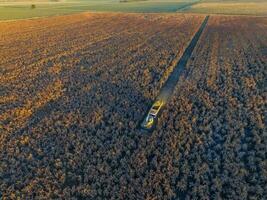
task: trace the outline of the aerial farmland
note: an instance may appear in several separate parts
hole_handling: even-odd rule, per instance
[[[221,3],[219,0],[189,1],[174,0],[165,2],[160,0],[136,1],[27,1],[0,1],[0,48],[0,199],[144,199],[148,200],[175,199],[267,199],[266,155],[267,151],[266,109],[267,45],[267,19],[264,1],[234,0]]]

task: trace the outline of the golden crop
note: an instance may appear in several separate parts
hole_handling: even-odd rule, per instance
[[[0,199],[151,199],[264,199],[266,183],[266,121],[264,113],[266,105],[265,79],[266,75],[266,25],[267,21],[265,17],[211,16],[208,23],[178,84],[174,95],[163,112],[156,130],[150,134],[144,134],[137,127],[185,49],[202,22],[205,16],[186,14],[86,14],[73,15],[0,23]]]

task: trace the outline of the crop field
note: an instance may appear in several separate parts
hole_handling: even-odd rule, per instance
[[[0,20],[12,20],[30,18],[35,18],[60,15],[79,13],[88,11],[93,12],[104,12],[149,13],[194,13],[240,15],[256,15],[267,16],[267,5],[266,0],[39,0],[0,0]]]
[[[198,13],[210,13],[215,14],[242,15],[263,15],[267,16],[267,2],[252,2],[254,1],[246,2],[239,1],[235,2],[234,0],[233,1],[219,2],[200,2],[200,3],[189,6],[184,9],[183,12]]]
[[[119,0],[71,0],[55,1],[45,0],[38,2],[28,0],[22,1],[14,0],[6,1],[0,0],[0,20],[11,20],[18,19],[39,17],[59,15],[70,14],[88,11],[99,12],[128,12],[140,13],[144,12],[149,13],[168,12],[176,12],[189,6],[197,2],[199,0],[167,0],[169,1],[161,0],[135,0],[126,2],[122,2]],[[33,9],[30,8],[33,3],[36,7]]]
[[[168,175],[163,171],[156,174],[164,180],[173,187],[170,192],[177,188],[190,199],[207,199],[211,198],[218,199],[266,199],[267,194],[265,188],[267,183],[266,168],[267,137],[266,132],[266,97],[267,37],[267,18],[243,17],[230,17],[212,16],[202,37],[193,53],[182,78],[177,87],[176,94],[166,110],[164,111],[156,138],[161,138],[160,141],[164,141],[159,144],[154,140],[156,146],[150,146],[151,152],[145,155],[153,156],[157,169],[168,169]],[[151,174],[147,173],[147,182]],[[172,180],[176,184],[174,188]]]
[[[70,16],[63,16],[54,18],[0,23],[0,58],[1,74],[0,81],[1,88],[0,141],[0,190],[4,196],[11,196],[25,198],[28,193],[39,197],[82,196],[97,197],[113,195],[117,198],[123,198],[122,193],[127,194],[131,188],[121,187],[127,180],[128,173],[135,169],[128,165],[130,155],[137,152],[137,145],[140,135],[137,128],[138,124],[148,107],[151,103],[168,74],[168,68],[174,58],[180,55],[191,38],[197,30],[204,16],[188,15],[84,14]],[[117,186],[111,186],[109,182],[113,182]]]
[[[42,19],[0,22],[0,198],[7,199],[147,199],[267,199],[266,155],[267,149],[266,118],[267,17],[232,16],[211,16],[181,76],[172,98],[163,111],[156,129],[151,133],[145,133],[139,129],[139,124],[171,72],[173,67],[203,22],[205,15],[185,14],[131,14],[85,13],[66,16],[60,16]]]

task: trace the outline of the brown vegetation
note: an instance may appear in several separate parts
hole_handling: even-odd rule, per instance
[[[266,18],[242,17],[211,17],[209,22],[189,62],[172,100],[163,112],[157,128],[152,134],[142,134],[137,126],[156,95],[162,83],[168,66],[176,53],[180,54],[200,25],[204,17],[189,15],[86,14],[31,21],[0,23],[0,98],[0,197],[15,199],[61,199],[229,199],[266,199],[266,123],[263,110],[266,106],[266,51],[267,39]]]
[[[0,189],[4,197],[19,198],[32,198],[36,197],[59,198],[64,196],[67,200],[71,197],[100,199],[107,198],[124,199],[132,193],[131,199],[139,193],[136,186],[131,184],[136,175],[131,165],[140,158],[147,159],[136,153],[141,135],[136,127],[167,76],[165,72],[175,56],[179,57],[203,20],[202,16],[187,15],[97,14],[82,14],[71,16],[64,16],[53,18],[0,23],[0,59],[1,71],[0,77],[1,97],[1,106],[0,121],[1,125],[0,146]],[[137,165],[146,166],[145,159]]]
[[[181,197],[183,193],[187,199],[266,199],[267,195],[265,190],[267,184],[266,167],[266,154],[267,150],[266,123],[265,115],[266,109],[266,68],[267,60],[266,49],[267,41],[265,36],[267,32],[266,26],[267,22],[266,18],[230,17],[212,16],[187,66],[186,70],[172,101],[164,112],[156,133],[161,142],[151,149],[151,153],[161,150],[154,160],[162,160],[154,164],[159,169],[169,169],[165,172],[157,173],[157,180],[162,179],[170,185],[160,187],[164,192],[167,188],[171,192],[178,190],[177,195]],[[145,180],[149,181],[151,174],[147,173]]]

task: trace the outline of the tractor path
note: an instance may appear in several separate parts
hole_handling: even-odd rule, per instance
[[[171,97],[173,93],[181,75],[185,68],[188,61],[191,56],[194,49],[206,25],[208,21],[209,17],[210,16],[206,16],[199,29],[192,39],[190,43],[186,49],[172,72],[162,87],[157,98],[155,99],[160,100],[162,100],[167,103],[168,101]]]

